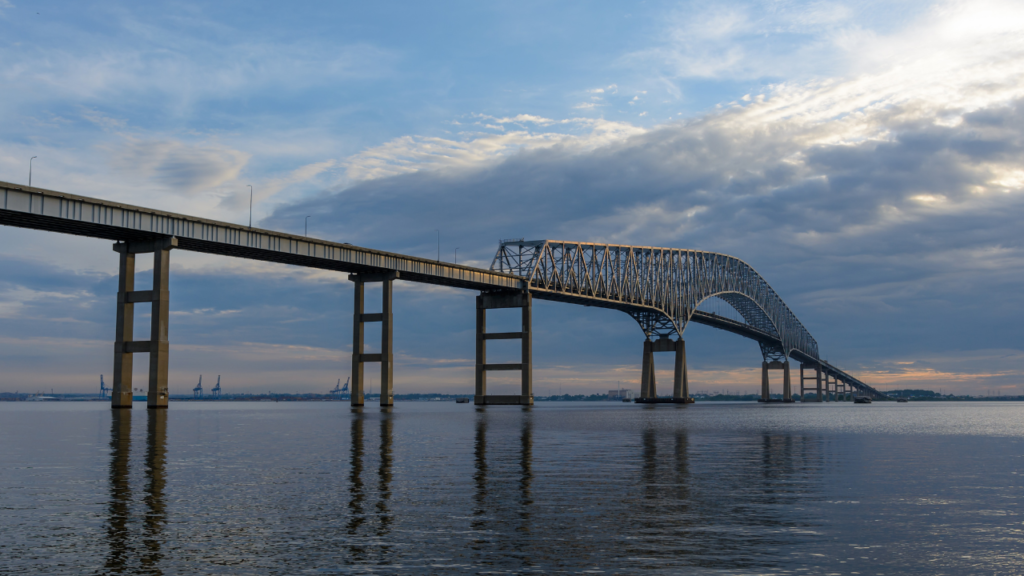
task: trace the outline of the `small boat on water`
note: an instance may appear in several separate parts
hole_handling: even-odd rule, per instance
[[[460,397],[456,398],[456,403],[462,404],[463,403],[469,403],[470,399],[466,397]]]
[[[907,403],[910,401],[906,398],[902,398],[902,397],[897,399],[897,403]]]
[[[856,404],[871,404],[872,402],[871,398],[867,396],[856,396],[852,401]]]

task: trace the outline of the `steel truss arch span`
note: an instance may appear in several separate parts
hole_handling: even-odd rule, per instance
[[[617,309],[627,312],[638,321],[647,335],[666,336],[683,333],[701,302],[713,297],[719,297],[737,310],[749,326],[777,339],[778,346],[761,347],[766,357],[780,355],[785,358],[795,351],[806,357],[819,359],[817,343],[791,310],[765,280],[748,264],[737,258],[723,254],[694,250],[547,240],[527,241],[519,239],[502,241],[491,265],[491,271],[515,274],[527,279],[530,291],[539,297]]]

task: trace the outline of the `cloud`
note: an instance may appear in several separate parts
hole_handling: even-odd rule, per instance
[[[223,27],[217,31],[218,42],[211,41],[205,31],[185,34],[179,29],[126,18],[113,17],[104,24],[115,26],[116,34],[93,35],[76,30],[68,35],[70,42],[35,44],[31,48],[17,44],[0,47],[0,78],[6,84],[32,87],[4,99],[3,107],[13,112],[24,106],[71,101],[94,107],[105,107],[115,98],[121,107],[152,109],[155,114],[188,116],[200,103],[241,99],[255,94],[274,95],[276,99],[327,86],[342,80],[372,81],[389,75],[398,59],[396,53],[368,44],[341,45],[301,40],[289,43],[256,41],[246,38],[246,32]]]
[[[900,72],[909,85],[918,79],[922,68],[958,67],[964,59],[980,61],[978,51],[986,52],[998,62],[1019,48],[1024,12],[1019,3],[1002,1],[966,2],[955,0],[909,7],[881,6],[871,3],[847,4],[836,2],[819,2],[808,5],[787,3],[711,5],[687,3],[668,19],[660,41],[656,45],[623,55],[617,63],[623,68],[645,68],[650,76],[677,79],[754,80],[772,78],[803,82],[813,78],[835,78],[911,67]],[[917,12],[920,16],[908,19],[906,13]]]
[[[769,92],[706,115],[645,130],[629,126],[599,137],[596,124],[574,123],[591,131],[574,134],[520,130],[501,135],[469,135],[462,141],[406,139],[373,153],[386,169],[314,202],[339,234],[354,243],[425,255],[433,252],[434,227],[466,258],[487,262],[498,237],[552,238],[708,249],[741,256],[766,276],[816,335],[826,354],[859,358],[845,364],[872,372],[863,357],[885,358],[897,346],[904,356],[940,349],[997,349],[1014,340],[1014,327],[1000,318],[1024,312],[1024,298],[1012,287],[1024,282],[1024,241],[1017,232],[1024,205],[1019,159],[1024,153],[1024,59],[1003,58],[978,69],[979,61],[966,59],[940,74],[924,62],[908,79],[897,69],[843,79],[777,85]],[[269,221],[312,209],[313,203],[282,207]],[[941,337],[949,328],[973,323],[988,329]],[[982,369],[960,379],[978,382],[990,377]],[[983,306],[999,299],[999,311]]]
[[[179,194],[193,195],[201,191],[209,190],[237,177],[250,158],[248,153],[213,144],[201,145],[191,145],[175,140],[144,140],[128,137],[122,145],[109,151],[111,165],[116,170],[130,173],[156,183]]]
[[[645,131],[627,123],[596,119],[576,118],[557,121],[529,115],[520,115],[492,120],[500,124],[531,124],[542,127],[556,125],[567,126],[577,132],[548,132],[531,129],[508,131],[500,134],[466,133],[461,141],[437,137],[408,136],[399,138],[356,154],[343,162],[349,178],[355,181],[371,180],[428,169],[456,169],[476,167],[483,163],[498,161],[516,152],[562,147],[582,152]]]

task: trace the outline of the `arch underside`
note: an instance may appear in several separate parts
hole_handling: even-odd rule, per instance
[[[790,352],[784,348],[777,328],[768,315],[750,298],[738,292],[725,292],[706,297],[701,303],[712,298],[719,298],[738,312],[746,324],[763,334],[773,336],[771,340],[756,338],[765,362],[784,362]],[[690,322],[692,314],[680,328],[668,315],[656,310],[632,310],[627,313],[636,320],[647,337],[667,338],[673,336],[681,337]]]

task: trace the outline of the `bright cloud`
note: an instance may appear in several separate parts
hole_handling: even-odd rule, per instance
[[[493,120],[501,124],[531,124],[543,127],[557,124],[570,126],[575,132],[546,132],[529,129],[504,132],[500,134],[470,133],[460,140],[431,137],[406,136],[359,153],[345,161],[348,175],[354,181],[370,180],[427,169],[468,168],[500,160],[516,152],[551,148],[556,146],[583,152],[642,133],[644,129],[624,123],[579,118],[557,121],[526,115]]]

